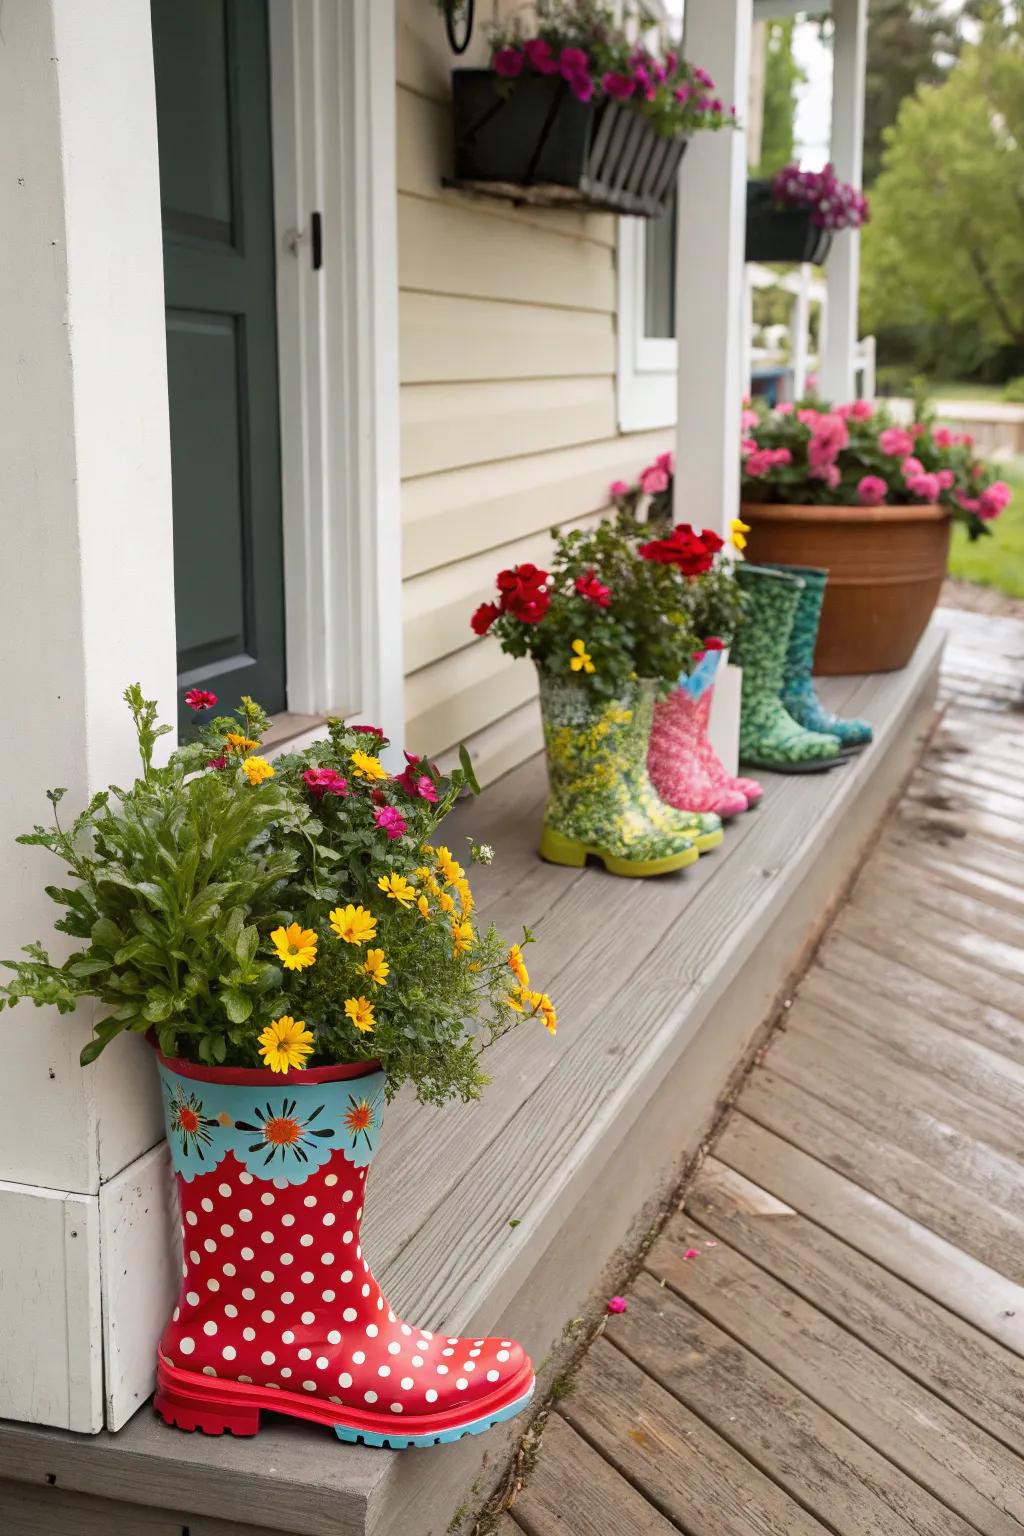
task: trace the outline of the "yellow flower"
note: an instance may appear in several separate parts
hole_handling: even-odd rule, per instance
[[[264,1028],[259,1037],[259,1053],[272,1072],[285,1074],[291,1069],[300,1070],[305,1067],[307,1057],[313,1053],[313,1035],[306,1027],[304,1021],[297,1021],[290,1016],[283,1016]]]
[[[251,786],[256,786],[274,776],[275,772],[273,766],[261,757],[253,756],[245,759],[241,766]]]
[[[374,1004],[362,995],[357,998],[348,998],[344,1005],[344,1012],[357,1030],[362,1033],[373,1032],[374,1024]]]
[[[557,1020],[557,1013],[549,996],[545,993],[537,992],[522,986],[521,995],[525,1003],[529,1005],[532,1011],[531,1017],[541,1016],[548,1031],[552,1035],[556,1034]]]
[[[387,896],[406,908],[411,906],[416,895],[416,888],[405,878],[395,874],[378,877],[378,888],[384,892]]]
[[[259,747],[260,743],[237,733],[227,733],[225,740],[225,745],[228,752],[241,755],[245,753],[254,751]]]
[[[441,892],[438,897],[439,906],[446,915],[453,915],[455,911],[455,903],[452,897],[446,892]]]
[[[356,751],[351,754],[350,760],[354,775],[372,781],[386,780],[389,776],[377,757],[366,754],[360,751]]]
[[[581,639],[574,639],[571,647],[574,655],[570,662],[570,669],[576,672],[582,671],[587,674],[595,673],[595,666]]]
[[[343,908],[339,907],[329,913],[330,926],[337,938],[349,944],[361,945],[376,936],[377,919],[363,907],[350,904]]]
[[[286,928],[281,927],[271,933],[270,938],[276,949],[279,958],[287,970],[301,970],[312,966],[316,960],[317,935],[311,930],[303,930],[298,923],[293,923]]]
[[[460,923],[452,921],[451,930],[454,946],[454,955],[458,956],[468,950],[474,942],[475,938],[471,924],[465,921]]]
[[[463,916],[468,917],[474,908],[475,904],[468,882],[463,876],[454,882],[454,887],[458,894]]]
[[[417,908],[421,915],[425,920],[429,920],[431,916],[428,899],[422,892],[418,897],[416,903]]]
[[[747,547],[747,540],[745,536],[750,531],[750,527],[737,518],[733,518],[730,523],[730,536],[731,542],[736,549],[741,552]]]
[[[455,884],[464,874],[462,866],[456,861],[448,848],[441,845],[437,850],[436,858],[438,867],[446,884]]]
[[[507,961],[509,967],[521,988],[529,988],[530,982],[529,974],[523,959],[522,950],[519,944],[513,944],[509,949]]]
[[[386,985],[386,979],[391,969],[385,958],[383,949],[372,948],[367,951],[365,962],[358,969],[369,978],[374,985],[380,987]]]
[[[521,993],[519,989],[514,989],[510,993],[507,998],[508,1005],[517,1012],[524,1012],[524,1002]]]

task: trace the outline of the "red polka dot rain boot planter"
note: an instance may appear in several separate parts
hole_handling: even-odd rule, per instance
[[[156,1410],[168,1424],[212,1434],[254,1435],[266,1410],[330,1426],[341,1440],[397,1448],[452,1442],[512,1417],[528,1404],[535,1384],[531,1363],[520,1345],[508,1339],[447,1337],[404,1323],[389,1307],[361,1250],[360,1231],[368,1169],[380,1137],[385,1075],[364,1063],[277,1074],[260,1069],[208,1067],[159,1058],[168,1138],[179,1192],[183,1254],[181,1291],[158,1348]]]

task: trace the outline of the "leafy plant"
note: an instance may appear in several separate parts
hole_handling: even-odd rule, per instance
[[[134,684],[124,694],[136,725],[142,772],[131,788],[101,792],[66,829],[58,812],[64,789],[49,791],[54,826],[38,826],[18,841],[46,848],[65,864],[73,883],[45,888],[64,913],[54,926],[77,942],[74,954],[58,966],[39,943],[25,946],[25,959],[5,962],[15,976],[0,992],[0,1008],[25,998],[69,1013],[82,998],[93,997],[110,1010],[81,1054],[85,1065],[122,1031],[154,1031],[163,1054],[207,1063],[258,1066],[300,1041],[292,1066],[379,1059],[387,1074],[389,1094],[409,1080],[425,1102],[476,1097],[485,1083],[479,1051],[522,1017],[540,1017],[553,1030],[556,1016],[547,996],[532,990],[519,946],[507,949],[494,929],[479,929],[466,872],[450,852],[430,840],[463,789],[477,790],[468,756],[449,778],[409,754],[405,773],[392,778],[378,761],[386,740],[377,729],[329,721],[327,739],[270,763],[257,754],[268,720],[257,704],[245,698],[234,715],[214,717],[161,768],[153,764],[153,744],[169,727],[157,725],[155,707]],[[217,702],[214,695],[193,691],[188,701],[203,714]],[[473,848],[474,857],[486,862],[490,851]]]

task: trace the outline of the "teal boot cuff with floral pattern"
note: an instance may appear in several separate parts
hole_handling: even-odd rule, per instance
[[[870,742],[873,734],[871,725],[864,719],[842,719],[824,707],[817,695],[812,676],[817,638],[828,575],[825,569],[774,565],[767,568],[798,577],[804,584],[799,599],[786,656],[781,698],[788,713],[805,729],[835,735],[846,752],[858,750]]]
[[[742,669],[740,737],[740,762],[784,773],[820,770],[840,761],[841,746],[837,735],[805,729],[787,710],[781,699],[789,641],[804,585],[798,576],[771,568],[739,563],[735,572],[748,600],[745,615],[733,644],[732,658]]]
[[[721,841],[720,823],[672,811],[661,802],[647,775],[646,763],[653,713],[653,688],[636,683],[621,698],[610,700],[597,695],[583,683],[551,679],[541,672],[541,700],[550,790],[540,851],[551,862],[581,867],[590,855],[600,859],[611,873],[635,877],[666,873],[697,861],[697,838]]]

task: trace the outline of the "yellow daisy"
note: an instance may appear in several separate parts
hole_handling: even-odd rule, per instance
[[[438,896],[438,902],[441,909],[446,915],[453,915],[455,911],[455,903],[453,898],[446,892],[441,892]]]
[[[456,922],[452,921],[451,930],[454,946],[454,954],[457,956],[467,951],[476,940],[470,922]]]
[[[227,733],[225,740],[225,745],[228,752],[240,755],[255,751],[260,745],[259,741],[251,739],[237,733]]]
[[[259,1053],[270,1070],[276,1073],[287,1073],[290,1069],[301,1070],[306,1066],[306,1059],[313,1051],[313,1035],[306,1027],[304,1021],[297,1021],[290,1016],[283,1016],[264,1028],[259,1037]]]
[[[357,1030],[362,1033],[373,1032],[374,1024],[374,1004],[368,999],[361,996],[347,999],[344,1005],[344,1012]]]
[[[407,908],[411,906],[416,896],[416,888],[405,877],[394,874],[378,877],[378,888],[384,892],[389,898],[395,900],[402,906]]]
[[[736,517],[730,521],[730,539],[733,546],[741,553],[747,546],[747,540],[745,536],[750,530],[750,525],[747,525]]]
[[[463,868],[453,856],[447,847],[442,846],[437,848],[436,857],[436,862],[446,884],[455,884],[464,874]]]
[[[329,913],[330,926],[338,939],[353,945],[361,945],[376,936],[377,920],[374,916],[360,905],[356,906],[350,904],[343,908],[339,907]]]
[[[524,961],[521,946],[514,943],[509,949],[507,961],[509,967],[521,988],[529,988],[530,984],[529,973]]]
[[[251,786],[257,786],[275,775],[275,770],[271,764],[261,757],[253,756],[245,759],[241,766]]]
[[[575,672],[582,671],[587,674],[592,674],[596,670],[590,654],[586,650],[584,643],[581,639],[573,639],[571,647],[574,655],[570,661],[570,668]]]
[[[351,754],[350,760],[354,776],[372,781],[386,780],[389,776],[377,757],[369,755],[360,751],[356,751]]]
[[[420,894],[417,899],[416,904],[417,908],[421,916],[426,920],[430,920],[431,914],[428,899],[424,894]]]
[[[278,957],[287,970],[302,970],[312,966],[316,960],[317,935],[311,930],[303,930],[298,923],[293,923],[286,928],[281,927],[271,933],[270,938],[277,951]]]
[[[372,948],[367,951],[365,962],[358,968],[376,986],[381,987],[386,984],[386,979],[391,969],[385,958],[383,949]]]

